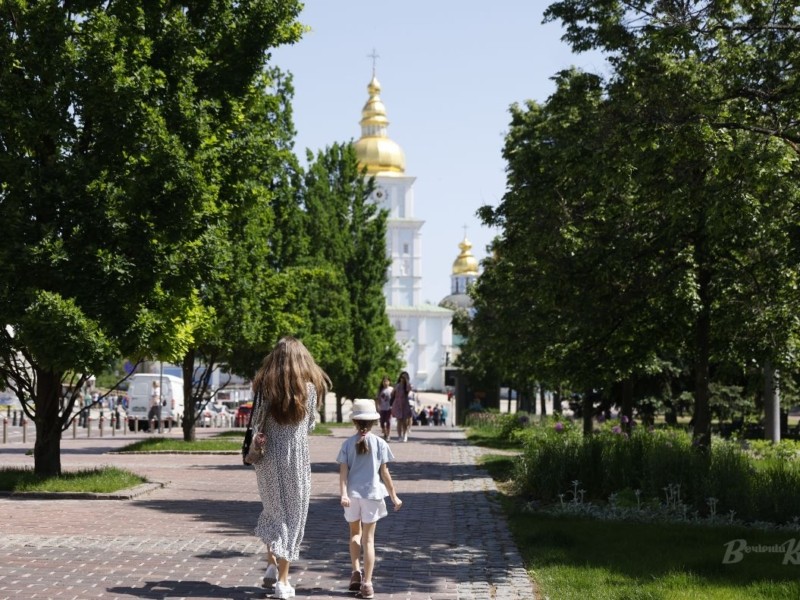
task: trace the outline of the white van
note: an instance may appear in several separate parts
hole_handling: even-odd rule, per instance
[[[150,408],[151,395],[154,381],[159,382],[161,393],[161,418],[166,424],[171,422],[174,426],[178,425],[178,420],[183,418],[184,412],[184,400],[183,379],[172,375],[160,374],[148,374],[138,373],[130,376],[128,391],[128,405],[127,412],[130,430],[134,432],[136,425],[134,421],[138,421],[138,430],[148,430],[150,426],[148,419]]]

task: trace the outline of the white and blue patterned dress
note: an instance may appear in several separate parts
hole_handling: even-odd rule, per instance
[[[264,458],[255,467],[258,487],[263,506],[254,532],[277,558],[294,561],[298,558],[300,546],[303,538],[310,498],[310,483],[311,475],[308,439],[309,432],[315,427],[317,396],[315,387],[308,382],[308,410],[305,419],[296,425],[284,425],[276,423],[272,417],[267,418],[265,431],[267,440]],[[265,409],[263,403],[256,408],[254,423],[259,423]]]

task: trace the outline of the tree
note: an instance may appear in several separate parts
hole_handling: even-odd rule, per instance
[[[382,289],[389,263],[386,253],[386,215],[370,199],[374,184],[358,168],[357,159],[351,145],[334,144],[310,158],[304,189],[310,252],[314,264],[330,270],[334,287],[325,286],[309,296],[309,306],[315,314],[313,332],[327,344],[319,356],[321,361],[334,383],[337,400],[337,419],[342,421],[341,406],[343,398],[373,397],[383,374],[400,370],[399,348],[394,339],[394,332],[387,317]]]
[[[204,324],[195,331],[192,344],[182,359],[186,413],[183,420],[184,440],[194,440],[196,420],[218,389],[211,389],[210,382],[215,371],[221,371],[222,388],[234,373],[249,379],[257,370],[264,355],[284,332],[298,329],[300,317],[291,310],[299,292],[289,264],[281,264],[279,253],[288,254],[287,243],[303,244],[302,238],[292,237],[284,241],[276,222],[276,212],[284,215],[301,211],[296,200],[301,171],[292,149],[294,131],[291,120],[291,82],[275,68],[260,77],[242,98],[229,100],[228,118],[217,124],[219,144],[205,172],[216,172],[219,185],[220,208],[213,229],[215,245],[196,283],[205,315]]]
[[[607,81],[583,74],[560,74],[557,91],[544,107],[530,103],[525,111],[515,110],[506,147],[510,188],[499,208],[482,210],[485,221],[505,228],[496,246],[497,266],[508,269],[508,274],[477,286],[487,305],[502,296],[499,306],[514,306],[492,282],[511,281],[537,293],[519,329],[538,354],[537,365],[582,385],[626,380],[682,354],[694,363],[694,434],[699,448],[708,449],[710,441],[710,388],[713,365],[793,355],[798,327],[789,316],[796,309],[797,248],[792,239],[797,223],[796,158],[792,126],[781,126],[796,102],[778,89],[792,82],[781,76],[780,63],[796,51],[790,11],[749,3],[750,15],[738,5],[711,3],[624,3],[570,0],[553,4],[546,15],[564,20],[568,39],[578,51],[597,47],[609,52],[613,72]],[[786,104],[764,107],[765,98]],[[762,65],[767,49],[769,66]]]
[[[225,109],[225,99],[242,94],[261,68],[267,48],[299,37],[298,3],[261,0],[207,4],[116,1],[102,4],[12,1],[0,5],[0,219],[4,224],[4,242],[0,250],[0,317],[6,326],[0,336],[0,376],[20,397],[25,413],[36,422],[35,471],[47,475],[60,473],[60,436],[73,417],[73,406],[80,388],[93,371],[100,371],[119,356],[183,356],[203,315],[198,290],[193,287],[207,250],[215,246],[211,225],[217,218],[217,186],[202,169],[216,145],[211,135],[216,112]],[[72,392],[62,397],[61,382],[71,373]]]
[[[663,326],[664,317],[647,298],[670,281],[659,278],[653,264],[658,257],[646,251],[655,234],[637,202],[636,184],[629,175],[629,163],[619,152],[622,123],[607,102],[600,77],[569,70],[556,76],[557,90],[543,107],[535,103],[512,108],[512,121],[504,153],[508,163],[509,190],[497,208],[484,207],[480,213],[487,223],[504,229],[493,245],[493,258],[485,262],[484,272],[476,287],[476,345],[492,347],[506,369],[524,383],[526,373],[543,381],[566,382],[581,390],[596,388],[651,369],[661,336],[653,335],[653,330]],[[584,411],[584,416],[591,420],[591,411]]]

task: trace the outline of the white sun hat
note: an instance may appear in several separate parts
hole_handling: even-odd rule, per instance
[[[371,399],[356,399],[353,404],[353,407],[351,415],[351,420],[373,421],[380,419],[380,415],[376,409],[375,401]]]

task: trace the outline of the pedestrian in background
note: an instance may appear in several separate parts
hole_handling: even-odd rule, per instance
[[[380,417],[380,425],[383,439],[388,441],[391,433],[391,411],[393,387],[388,376],[384,376],[379,388],[376,400]]]
[[[336,460],[340,465],[340,502],[344,510],[345,519],[349,523],[350,537],[349,545],[352,570],[349,591],[359,591],[362,598],[374,598],[374,587],[372,581],[375,559],[375,533],[377,521],[388,514],[384,498],[389,495],[395,510],[401,509],[402,501],[397,496],[387,463],[395,459],[388,444],[370,431],[380,416],[371,400],[355,400],[351,417],[358,433],[344,440]],[[360,566],[362,552],[364,568],[363,575]]]
[[[264,577],[265,586],[274,586],[273,597],[283,599],[295,597],[295,591],[288,581],[290,562],[297,560],[304,533],[309,504],[311,473],[307,434],[314,428],[318,398],[325,395],[330,386],[330,379],[316,363],[302,342],[292,337],[283,337],[265,358],[253,381],[253,390],[256,401],[253,418],[254,428],[265,433],[266,439],[263,459],[255,465],[256,478],[263,508],[254,531],[267,547],[267,568]]]
[[[149,428],[149,431],[153,431],[160,426],[161,418],[161,393],[159,383],[157,380],[153,380],[150,397],[148,417],[148,423],[151,424],[155,423],[155,428]]]
[[[406,371],[402,371],[399,376],[393,392],[392,414],[397,420],[397,425],[398,441],[407,442],[413,414],[409,402],[412,389],[409,379],[409,375]]]

